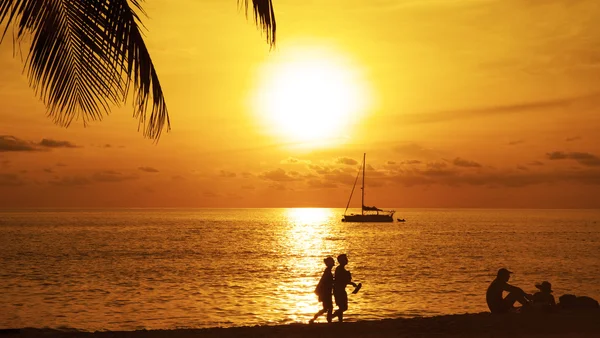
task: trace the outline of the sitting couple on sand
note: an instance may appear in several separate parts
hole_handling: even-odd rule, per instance
[[[493,280],[487,289],[486,296],[487,305],[492,313],[506,313],[516,311],[514,305],[517,301],[523,306],[522,309],[527,309],[545,311],[551,311],[555,310],[556,306],[555,298],[552,294],[551,284],[547,281],[534,285],[540,290],[532,295],[524,292],[521,288],[508,284],[512,272],[504,268],[498,270],[496,279]],[[504,291],[509,292],[506,297],[502,296]]]
[[[348,259],[346,254],[340,254],[337,259],[339,265],[335,271],[335,276],[331,271],[335,263],[332,257],[327,256],[324,260],[326,267],[314,293],[318,296],[318,300],[322,303],[322,310],[316,313],[309,323],[313,323],[322,314],[327,313],[327,321],[332,322],[333,317],[338,317],[339,322],[343,322],[343,312],[348,309],[348,296],[345,289],[347,285],[351,285],[355,287],[353,293],[357,293],[362,284],[357,284],[352,281],[351,273],[344,268],[348,263]],[[333,306],[332,293],[338,309],[333,313]]]

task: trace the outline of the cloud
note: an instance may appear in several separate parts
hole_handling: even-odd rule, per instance
[[[98,182],[121,182],[125,181],[138,179],[139,177],[135,175],[128,175],[120,173],[115,171],[108,170],[104,171],[98,172],[92,175],[91,180]]]
[[[49,182],[51,185],[67,187],[72,187],[83,186],[91,184],[92,182],[91,180],[85,177],[81,176],[65,176],[57,180],[51,181]]]
[[[422,170],[421,175],[425,176],[426,177],[446,177],[455,175],[456,171],[452,169],[445,167],[440,167],[436,168],[432,167],[429,167],[424,170]]]
[[[0,173],[0,186],[13,186],[13,187],[17,186],[21,186],[25,184],[25,183],[17,174],[3,173],[5,174]]]
[[[358,161],[354,160],[355,159],[344,157],[339,157],[341,158],[337,158],[336,163],[340,164],[349,165],[357,165],[358,163]]]
[[[581,138],[580,136],[575,136],[573,137],[568,137],[564,140],[567,142],[570,142],[578,140],[582,139]]]
[[[568,157],[569,156],[565,153],[560,151],[554,151],[556,152],[547,153],[546,155],[548,159],[552,160],[567,159]]]
[[[54,173],[54,170],[50,168],[44,168],[43,171],[47,173]]]
[[[356,180],[356,174],[351,174],[344,172],[341,170],[335,170],[333,171],[322,176],[322,177],[326,182],[339,183],[346,185],[353,185],[355,180]]]
[[[38,143],[41,147],[52,148],[77,148],[78,146],[68,141],[62,141],[50,139],[44,139]]]
[[[287,174],[284,169],[278,168],[277,169],[265,172],[259,175],[260,178],[277,182],[281,182],[294,181],[298,179]]]
[[[413,165],[422,164],[423,162],[419,160],[405,160],[403,161],[398,162],[396,161],[387,161],[386,164],[387,167],[398,168],[401,166],[406,165]]]
[[[281,164],[309,164],[312,162],[309,160],[302,160],[297,158],[291,157],[287,157],[289,158],[280,161]]]
[[[427,148],[419,144],[415,143],[406,143],[408,144],[399,145],[394,147],[394,151],[400,154],[404,157],[410,157],[424,159],[430,159],[439,158],[441,152],[431,148]]]
[[[270,188],[281,191],[283,191],[287,190],[286,186],[281,183],[275,182],[276,183],[272,183],[269,187]]]
[[[63,141],[48,139],[43,139],[38,143],[23,140],[10,135],[0,135],[0,152],[18,152],[39,151],[51,149],[56,148],[78,148],[78,146],[68,141]]]
[[[219,175],[221,177],[230,178],[234,178],[238,175],[236,173],[224,170],[220,170]]]
[[[580,164],[586,166],[594,167],[596,166],[600,166],[600,158],[593,154],[585,152],[569,152],[556,151],[545,154],[549,160],[560,160],[569,159],[574,160]]]
[[[294,164],[299,162],[299,160],[295,158],[291,157],[288,158],[279,162],[282,164]]]
[[[252,185],[242,185],[241,188],[247,190],[253,190],[256,188]]]
[[[10,163],[12,163],[8,160],[3,160],[1,161],[0,162],[0,166],[4,168],[6,168],[10,167]]]
[[[171,177],[172,180],[177,181],[181,181],[186,180],[186,178],[180,175],[175,175]]]
[[[25,141],[9,135],[0,135],[0,152],[34,151],[38,150],[35,145],[30,142]]]
[[[317,189],[326,188],[337,188],[337,186],[335,183],[321,180],[313,179],[312,179],[308,181],[308,183],[309,187],[314,188],[319,188]]]
[[[203,197],[210,198],[215,198],[220,197],[220,195],[212,191],[204,191],[202,194]]]
[[[243,199],[243,196],[240,195],[236,193],[234,193],[230,192],[226,194],[226,198],[228,199],[232,199],[237,200]]]
[[[300,172],[296,171],[288,171],[287,174],[292,177],[295,178],[301,178],[302,176],[302,174]]]
[[[525,142],[524,140],[514,140],[516,141],[511,141],[507,144],[510,145],[516,145],[521,144]]]
[[[327,167],[313,164],[311,164],[307,167],[310,169],[321,175],[327,174],[331,172],[331,169]]]
[[[470,171],[462,172],[458,170],[445,170],[441,176],[439,172],[433,173],[427,170],[414,170],[407,172],[398,173],[387,178],[389,181],[407,186],[418,186],[422,185],[427,186],[437,185],[457,187],[465,186],[499,187],[520,188],[533,185],[548,184],[575,184],[600,185],[600,170],[594,169],[586,170],[566,170],[547,172],[537,172],[521,170],[517,171],[512,170],[482,172],[478,171],[474,172]]]
[[[254,177],[254,174],[247,172],[243,172],[242,171],[241,176],[246,179],[249,178]]]
[[[576,103],[591,103],[600,96],[600,92],[583,95],[549,100],[544,100],[529,102],[469,109],[456,110],[450,111],[442,111],[430,113],[423,113],[403,114],[400,118],[403,123],[419,124],[443,122],[453,120],[460,120],[486,116],[514,114],[526,112],[569,107]]]
[[[481,167],[481,164],[477,163],[477,162],[464,159],[458,157],[453,160],[453,163],[455,166],[472,168],[478,167],[477,168]]]
[[[536,160],[535,161],[529,162],[528,165],[533,166],[543,166],[544,164],[543,162]]]
[[[138,170],[149,173],[157,173],[160,171],[152,167],[145,166],[143,167],[139,167]]]
[[[438,170],[441,169],[446,168],[448,167],[447,163],[438,161],[434,161],[426,164],[427,168],[432,169]]]

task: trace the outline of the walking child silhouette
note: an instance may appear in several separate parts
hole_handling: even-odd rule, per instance
[[[328,256],[324,260],[326,267],[320,280],[315,290],[315,294],[317,295],[319,300],[322,304],[323,308],[315,314],[313,318],[308,322],[312,324],[321,314],[327,313],[327,321],[331,322],[332,318],[333,304],[332,295],[332,291],[333,287],[334,277],[331,271],[335,263],[333,258]]]

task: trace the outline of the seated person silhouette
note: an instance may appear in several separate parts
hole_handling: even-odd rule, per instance
[[[540,290],[533,294],[532,301],[533,307],[538,310],[547,311],[551,311],[555,309],[556,305],[555,299],[552,293],[552,288],[551,284],[547,281],[543,281],[543,282],[534,286]]]
[[[527,299],[530,295],[526,294],[522,289],[507,283],[510,278],[511,271],[510,271],[505,268],[500,268],[497,273],[497,277],[492,281],[487,290],[486,295],[486,301],[489,308],[493,314],[500,313],[507,313],[514,309],[514,303],[518,302],[524,306],[529,305],[529,300]],[[509,292],[507,296],[503,298],[503,291]]]

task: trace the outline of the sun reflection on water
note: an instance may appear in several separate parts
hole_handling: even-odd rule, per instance
[[[298,208],[296,209],[287,209],[285,214],[288,222],[291,226],[288,231],[293,249],[298,252],[303,252],[306,256],[310,256],[311,251],[324,245],[324,239],[321,235],[329,229],[322,227],[330,221],[333,215],[329,209],[309,208]]]
[[[331,209],[321,208],[297,208],[285,210],[284,215],[286,225],[284,232],[280,237],[280,248],[285,252],[287,257],[294,257],[293,262],[289,262],[286,273],[289,277],[286,282],[278,285],[278,291],[281,296],[279,300],[282,307],[290,309],[290,320],[295,322],[306,321],[307,315],[315,313],[320,305],[313,291],[324,269],[323,258],[329,255],[333,255],[339,251],[339,243],[330,240],[336,230],[337,215]]]

